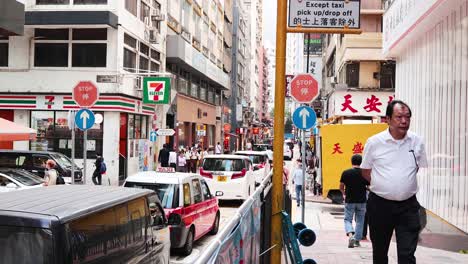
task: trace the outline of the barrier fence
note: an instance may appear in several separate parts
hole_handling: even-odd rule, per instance
[[[247,263],[262,263],[266,264],[270,263],[270,252],[269,254],[270,243],[272,199],[271,200],[272,173],[270,173],[263,181],[253,194],[243,203],[234,216],[203,251],[202,255],[198,259],[195,264],[214,264]]]

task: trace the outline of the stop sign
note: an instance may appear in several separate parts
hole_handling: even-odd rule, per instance
[[[97,101],[99,97],[99,95],[97,87],[90,81],[80,81],[73,89],[72,95],[73,99],[80,107],[87,108],[92,107]]]
[[[297,74],[293,79],[290,84],[291,88],[291,96],[299,103],[309,103],[313,101],[318,96],[319,92],[318,87],[318,83],[311,74]]]

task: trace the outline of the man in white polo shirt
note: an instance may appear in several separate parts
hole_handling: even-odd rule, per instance
[[[386,114],[388,129],[369,138],[365,146],[361,167],[363,176],[370,182],[370,192],[367,204],[367,209],[369,220],[370,235],[373,249],[373,264],[388,264],[388,249],[394,230],[396,234],[398,264],[416,263],[415,253],[418,240],[418,233],[420,229],[419,210],[420,206],[416,198],[418,188],[416,175],[420,167],[427,167],[427,160],[424,143],[420,137],[409,131],[411,115],[411,110],[407,104],[398,100],[393,100],[387,107]]]

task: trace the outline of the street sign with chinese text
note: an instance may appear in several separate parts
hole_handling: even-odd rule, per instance
[[[327,1],[319,0],[289,0],[289,13],[288,26],[291,27],[314,28],[339,28],[360,29],[360,0]]]
[[[171,96],[170,95],[171,88],[170,83],[170,77],[143,77],[143,103],[156,104],[169,104]]]
[[[173,136],[175,134],[175,130],[173,129],[160,129],[156,131],[157,135],[162,136]]]
[[[334,103],[330,110],[331,116],[385,116],[386,107],[394,98],[394,92],[370,91],[337,91],[332,95],[331,100]]]
[[[81,81],[73,88],[72,93],[73,100],[82,108],[89,108],[91,107],[98,101],[99,97],[99,93],[97,87],[90,81]]]
[[[290,84],[291,88],[291,96],[299,103],[309,103],[313,101],[319,95],[318,83],[315,79],[311,74],[297,74],[293,79]]]

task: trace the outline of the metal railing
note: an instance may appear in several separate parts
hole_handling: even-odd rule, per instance
[[[267,230],[268,234],[270,229],[269,221],[269,217],[264,217],[271,214],[271,195],[270,190],[272,186],[272,170],[257,188],[255,192],[246,200],[236,212],[235,214],[213,240],[204,248],[202,253],[195,263],[196,264],[202,264],[215,263],[221,248],[227,240],[240,226],[241,221],[242,221],[257,202],[261,202],[261,214],[260,227],[254,235],[259,237],[259,245],[253,247],[259,252],[250,252],[259,259],[261,258],[263,261],[259,260],[260,263],[268,263],[269,254],[260,254],[270,245],[269,235],[265,236],[264,231]]]

